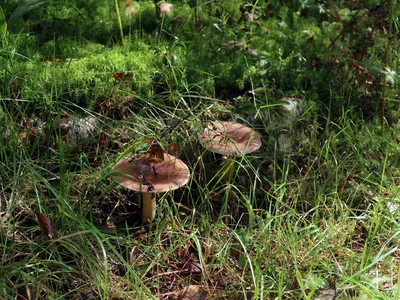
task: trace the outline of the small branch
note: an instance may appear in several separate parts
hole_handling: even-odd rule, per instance
[[[123,31],[121,18],[119,10],[118,1],[119,0],[115,0],[115,7],[117,15],[117,17],[119,25],[119,30],[120,32],[122,45],[125,46],[125,43]]]
[[[328,48],[329,49],[333,46],[340,37],[344,35],[344,33],[349,26],[354,23],[356,17],[359,13],[361,10],[360,8],[353,16],[351,20],[345,24],[342,30],[341,31],[335,38],[331,43]]]

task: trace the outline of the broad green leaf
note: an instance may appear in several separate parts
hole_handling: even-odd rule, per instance
[[[19,5],[12,14],[10,18],[9,23],[10,28],[15,28],[16,24],[20,21],[21,21],[22,16],[24,15],[31,10],[47,2],[52,1],[50,0],[27,0]]]
[[[4,12],[1,6],[0,9],[0,40],[4,39],[5,38],[7,29],[7,25]]]
[[[344,21],[348,21],[352,18],[350,9],[346,8],[339,10],[339,15],[340,19]]]

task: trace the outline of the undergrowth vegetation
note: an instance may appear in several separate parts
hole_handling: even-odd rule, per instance
[[[152,1],[10,0],[0,6],[0,25],[0,299],[190,299],[191,295],[200,299],[399,299],[400,168],[399,81],[399,30],[400,4],[395,1],[266,1],[204,0],[171,1],[174,10],[161,12]],[[141,195],[118,185],[112,177],[115,162],[129,155],[142,155],[149,150],[148,138],[167,150],[170,143],[178,143],[183,148],[179,158],[189,166],[191,176],[187,186],[158,196],[156,217],[148,225],[141,222]],[[199,142],[199,135],[208,124],[217,121],[232,121],[242,123],[258,131],[263,139],[259,151],[235,157],[235,173],[229,181],[223,179],[225,157],[206,150]]]

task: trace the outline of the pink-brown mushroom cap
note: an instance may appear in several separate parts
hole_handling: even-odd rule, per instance
[[[230,155],[245,154],[253,152],[260,148],[261,144],[261,137],[256,131],[242,124],[230,122],[211,122],[200,135],[200,143],[210,151],[224,155]]]
[[[163,13],[164,14],[169,17],[171,17],[173,13],[173,4],[165,2],[159,2],[155,5],[157,5],[157,14],[159,18],[162,18]]]
[[[190,175],[188,167],[179,159],[171,155],[164,153],[164,161],[154,161],[149,164],[149,159],[146,155],[136,158],[128,157],[120,160],[116,165],[113,171],[113,177],[118,183],[127,188],[136,191],[158,193],[166,192],[170,190],[174,190],[184,185],[189,181]]]

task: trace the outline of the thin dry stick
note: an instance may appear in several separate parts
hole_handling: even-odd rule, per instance
[[[115,7],[117,15],[119,26],[119,27],[121,38],[122,45],[125,46],[125,42],[123,32],[122,24],[119,10],[118,1],[119,0],[115,0]]]
[[[362,10],[360,9],[356,11],[356,12],[352,17],[350,21],[344,24],[343,29],[341,31],[334,39],[330,44],[328,47],[328,49],[329,49],[334,46],[336,42],[339,38],[343,36],[348,27],[354,23],[355,19],[360,12]],[[365,11],[364,15],[366,13]]]

